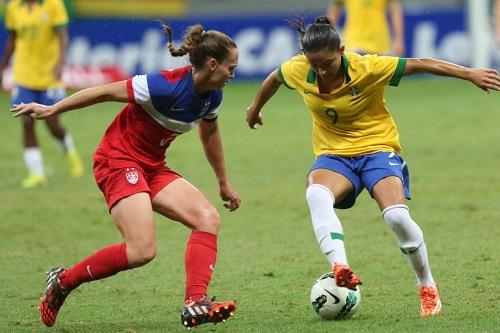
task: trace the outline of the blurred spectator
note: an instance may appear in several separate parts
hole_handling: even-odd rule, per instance
[[[328,16],[337,24],[344,9],[346,17],[343,34],[347,49],[357,52],[362,53],[391,54],[397,56],[404,56],[405,52],[404,29],[404,18],[401,3],[397,0],[332,0],[328,9]],[[386,15],[389,14],[390,20],[390,26]]]
[[[500,0],[496,0],[494,3],[494,10],[493,8],[494,13],[494,17],[495,35],[497,43],[497,44],[500,48]]]
[[[0,85],[2,81],[2,74],[13,54],[13,80],[14,84],[11,95],[12,104],[18,104],[34,102],[42,104],[53,104],[65,97],[65,91],[62,81],[62,71],[68,40],[67,26],[68,18],[63,2],[59,0],[12,0],[7,3],[5,10],[5,25],[8,32],[3,54],[0,64]],[[23,180],[22,187],[29,188],[45,185],[47,181],[44,168],[42,154],[35,131],[35,125],[32,117],[26,116],[21,118],[23,123],[24,159],[29,173],[27,178]],[[73,143],[72,137],[61,125],[57,115],[46,119],[47,124],[51,134],[60,144],[68,160],[71,176],[78,177],[82,175],[82,163]]]

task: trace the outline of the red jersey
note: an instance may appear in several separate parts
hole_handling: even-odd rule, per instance
[[[216,119],[222,99],[222,91],[210,91],[202,96],[197,96],[193,83],[191,66],[168,71],[136,76],[127,81],[130,102],[116,117],[105,133],[94,155],[96,159],[107,159],[110,168],[118,168],[125,167],[132,162],[136,163],[147,172],[152,172],[164,166],[165,154],[166,150],[175,137],[192,129],[202,119],[209,121]]]

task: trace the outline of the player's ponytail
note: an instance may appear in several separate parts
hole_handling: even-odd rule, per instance
[[[296,30],[300,38],[302,46],[302,51],[307,52],[314,52],[326,49],[331,51],[335,51],[339,50],[340,44],[340,38],[335,28],[335,26],[332,20],[326,16],[318,16],[312,25],[310,25],[306,28],[303,18],[299,18],[288,21],[292,27]]]
[[[193,45],[195,41],[191,33],[192,30],[199,30],[199,32],[203,31],[203,27],[200,25],[189,27],[186,31],[184,43],[179,47],[175,47],[173,40],[173,32],[172,28],[168,25],[162,22],[160,22],[164,32],[167,36],[168,40],[167,46],[172,56],[176,57],[179,56],[183,56],[189,53],[192,49]]]
[[[182,56],[188,54],[191,64],[198,69],[203,67],[206,57],[214,57],[219,62],[223,62],[228,55],[231,48],[235,48],[237,47],[233,40],[230,37],[223,33],[215,30],[205,31],[202,25],[198,24],[188,27],[185,32],[184,37],[184,42],[180,47],[176,48],[173,43],[173,33],[171,27],[161,22],[164,31],[168,38],[167,46],[172,56]]]
[[[320,16],[316,17],[314,24],[324,24],[329,25],[335,29],[335,25],[333,21],[329,17],[325,16]]]

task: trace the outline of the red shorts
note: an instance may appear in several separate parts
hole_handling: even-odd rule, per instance
[[[165,187],[174,180],[182,176],[166,167],[150,173],[146,173],[139,165],[133,162],[126,162],[127,166],[118,166],[110,167],[108,160],[104,159],[95,159],[93,170],[97,184],[103,193],[105,197],[109,210],[119,201],[124,198],[140,192],[145,192],[149,193],[152,199]]]

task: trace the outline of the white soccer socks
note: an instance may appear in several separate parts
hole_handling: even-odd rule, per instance
[[[66,132],[62,141],[59,142],[62,150],[67,154],[70,153],[75,152],[76,150],[73,139],[72,135],[67,132]]]
[[[427,251],[422,232],[418,225],[414,222],[410,216],[408,206],[400,204],[387,207],[382,212],[383,217],[397,237],[401,251],[405,254],[417,277],[417,282],[419,286],[426,285],[435,285],[435,283],[430,270]]]
[[[334,211],[334,205],[335,199],[332,192],[325,186],[317,184],[308,185],[306,192],[306,197],[310,210],[313,228],[321,250],[325,255],[332,266],[336,263],[347,264],[347,261],[344,244],[344,236],[342,226]]]
[[[44,176],[45,174],[42,155],[41,150],[37,147],[28,147],[24,149],[24,158],[26,166],[30,174],[34,174],[40,176]]]

